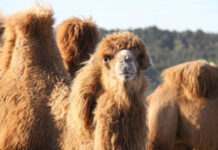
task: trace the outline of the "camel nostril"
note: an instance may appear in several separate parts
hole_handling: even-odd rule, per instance
[[[133,58],[129,57],[124,58],[124,61],[127,62],[132,62],[133,60]]]
[[[127,68],[125,67],[123,71],[122,70],[122,74],[128,74],[129,73]]]
[[[136,67],[134,63],[135,62],[130,61],[132,62],[121,62],[123,63],[118,62],[115,67],[115,72],[117,72],[119,74],[135,74],[137,72]]]

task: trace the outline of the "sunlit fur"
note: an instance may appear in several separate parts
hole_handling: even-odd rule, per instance
[[[73,83],[71,97],[73,98],[67,117],[67,127],[68,127],[66,139],[74,138],[74,141],[67,140],[65,144],[67,149],[96,149],[103,150],[109,149],[132,150],[140,150],[144,148],[146,127],[145,124],[145,111],[143,101],[146,84],[146,80],[143,74],[143,70],[147,69],[151,65],[143,42],[136,36],[132,33],[128,32],[118,32],[107,36],[102,40],[92,58],[86,63],[84,67],[80,69],[75,78]],[[137,67],[137,75],[135,79],[130,81],[125,82],[121,81],[116,78],[109,78],[113,76],[111,69],[114,70],[114,65],[116,61],[114,56],[121,50],[126,49],[132,51],[135,55],[134,60]],[[103,57],[106,55],[111,55],[111,60],[106,65],[103,61]],[[141,54],[143,56],[141,61],[137,61],[137,56]]]
[[[82,19],[75,17],[68,19],[63,22],[57,26],[56,31],[56,38],[59,50],[60,50],[64,63],[66,69],[71,76],[72,77],[74,77],[76,71],[80,69],[83,65],[81,63],[89,59],[91,53],[93,53],[96,45],[98,41],[99,34],[97,28],[97,27],[94,23],[91,18],[82,20]]]
[[[198,150],[214,150],[218,149],[218,131],[217,127],[218,123],[218,95],[217,91],[218,87],[218,68],[215,64],[207,62],[203,60],[198,60],[194,61],[188,62],[166,69],[163,73],[164,83],[157,88],[153,94],[148,97],[148,126],[149,130],[148,135],[147,149],[149,150],[153,149],[174,150],[174,143],[182,143],[185,145],[191,147],[188,149],[194,148]]]
[[[7,18],[4,22],[4,28],[2,53],[0,55],[0,137],[0,149],[4,150],[31,149],[45,150],[54,149],[59,149],[61,146],[65,121],[64,117],[69,104],[67,98],[70,91],[69,88],[70,80],[65,69],[55,41],[52,26],[54,21],[52,17],[53,13],[51,9],[47,6],[41,6],[38,4],[33,8],[22,11]]]

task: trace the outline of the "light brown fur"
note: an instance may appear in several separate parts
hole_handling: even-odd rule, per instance
[[[2,52],[0,56],[0,137],[0,149],[4,150],[31,149],[45,150],[54,149],[60,149],[63,140],[62,135],[65,125],[65,118],[69,102],[67,98],[70,91],[69,88],[70,80],[65,69],[53,35],[53,30],[52,25],[54,21],[52,17],[53,13],[51,9],[47,7],[41,7],[38,3],[36,7],[22,11],[7,18],[4,23],[5,31],[3,35],[3,43]]]
[[[179,143],[184,146],[188,146],[189,149],[194,148],[198,150],[214,150],[218,149],[218,128],[217,130],[218,121],[217,117],[218,113],[218,95],[217,91],[218,85],[218,68],[215,64],[200,60],[185,63],[166,69],[163,73],[164,83],[157,88],[154,93],[149,96],[147,100],[149,104],[148,107],[148,126],[149,130],[148,135],[147,150],[155,149],[168,150],[174,149],[175,143]]]
[[[80,69],[83,66],[82,63],[90,58],[90,54],[94,52],[95,47],[98,41],[99,35],[97,28],[97,27],[93,22],[91,18],[82,20],[82,19],[75,17],[68,19],[63,22],[57,26],[56,31],[56,38],[59,50],[60,50],[64,63],[66,69],[72,78],[74,77],[76,71]]]
[[[143,99],[146,86],[146,81],[143,75],[143,70],[150,66],[150,62],[146,51],[145,46],[141,40],[133,34],[128,32],[119,32],[105,37],[99,45],[93,56],[77,74],[74,80],[72,89],[73,89],[71,96],[73,100],[67,115],[67,125],[68,129],[66,138],[69,139],[73,137],[74,141],[66,140],[66,149],[71,149],[73,148],[77,150],[84,149],[97,149],[101,150],[105,149],[128,150],[139,150],[143,149],[145,140],[145,121],[145,113]],[[108,76],[114,75],[109,73],[113,69],[115,60],[113,58],[114,55],[122,49],[127,49],[133,51],[136,56],[142,55],[141,60],[136,59],[138,73],[133,82],[128,81],[122,84],[116,79],[112,79]],[[108,65],[103,64],[103,57],[106,55],[110,55],[112,59]]]

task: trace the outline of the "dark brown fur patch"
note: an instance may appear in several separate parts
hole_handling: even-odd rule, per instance
[[[2,35],[4,31],[4,27],[3,24],[4,20],[4,16],[0,14],[0,48],[2,44]]]

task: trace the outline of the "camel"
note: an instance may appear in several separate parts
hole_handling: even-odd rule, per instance
[[[217,83],[218,79],[218,68],[215,64],[206,62],[205,60],[196,60],[177,65],[166,69],[162,74],[164,81],[147,99],[148,105],[147,109],[148,113],[147,116],[148,134],[146,146],[148,150],[156,149],[167,150],[176,149],[175,146],[183,146],[187,149],[206,150],[214,150],[218,149],[218,129],[216,128],[218,124],[218,120],[216,116],[218,115],[218,95],[217,91],[218,85]]]
[[[147,87],[145,78],[142,72],[150,66],[150,62],[144,43],[136,36],[132,33],[126,31],[120,32],[108,35],[101,41],[92,57],[78,72],[73,82],[71,96],[73,100],[70,106],[67,116],[67,128],[66,137],[70,139],[74,137],[73,143],[71,140],[66,140],[67,149],[78,149],[76,150],[84,149],[105,150],[103,149],[138,150],[144,148],[146,127],[145,124],[145,112],[143,100],[145,89]]]

